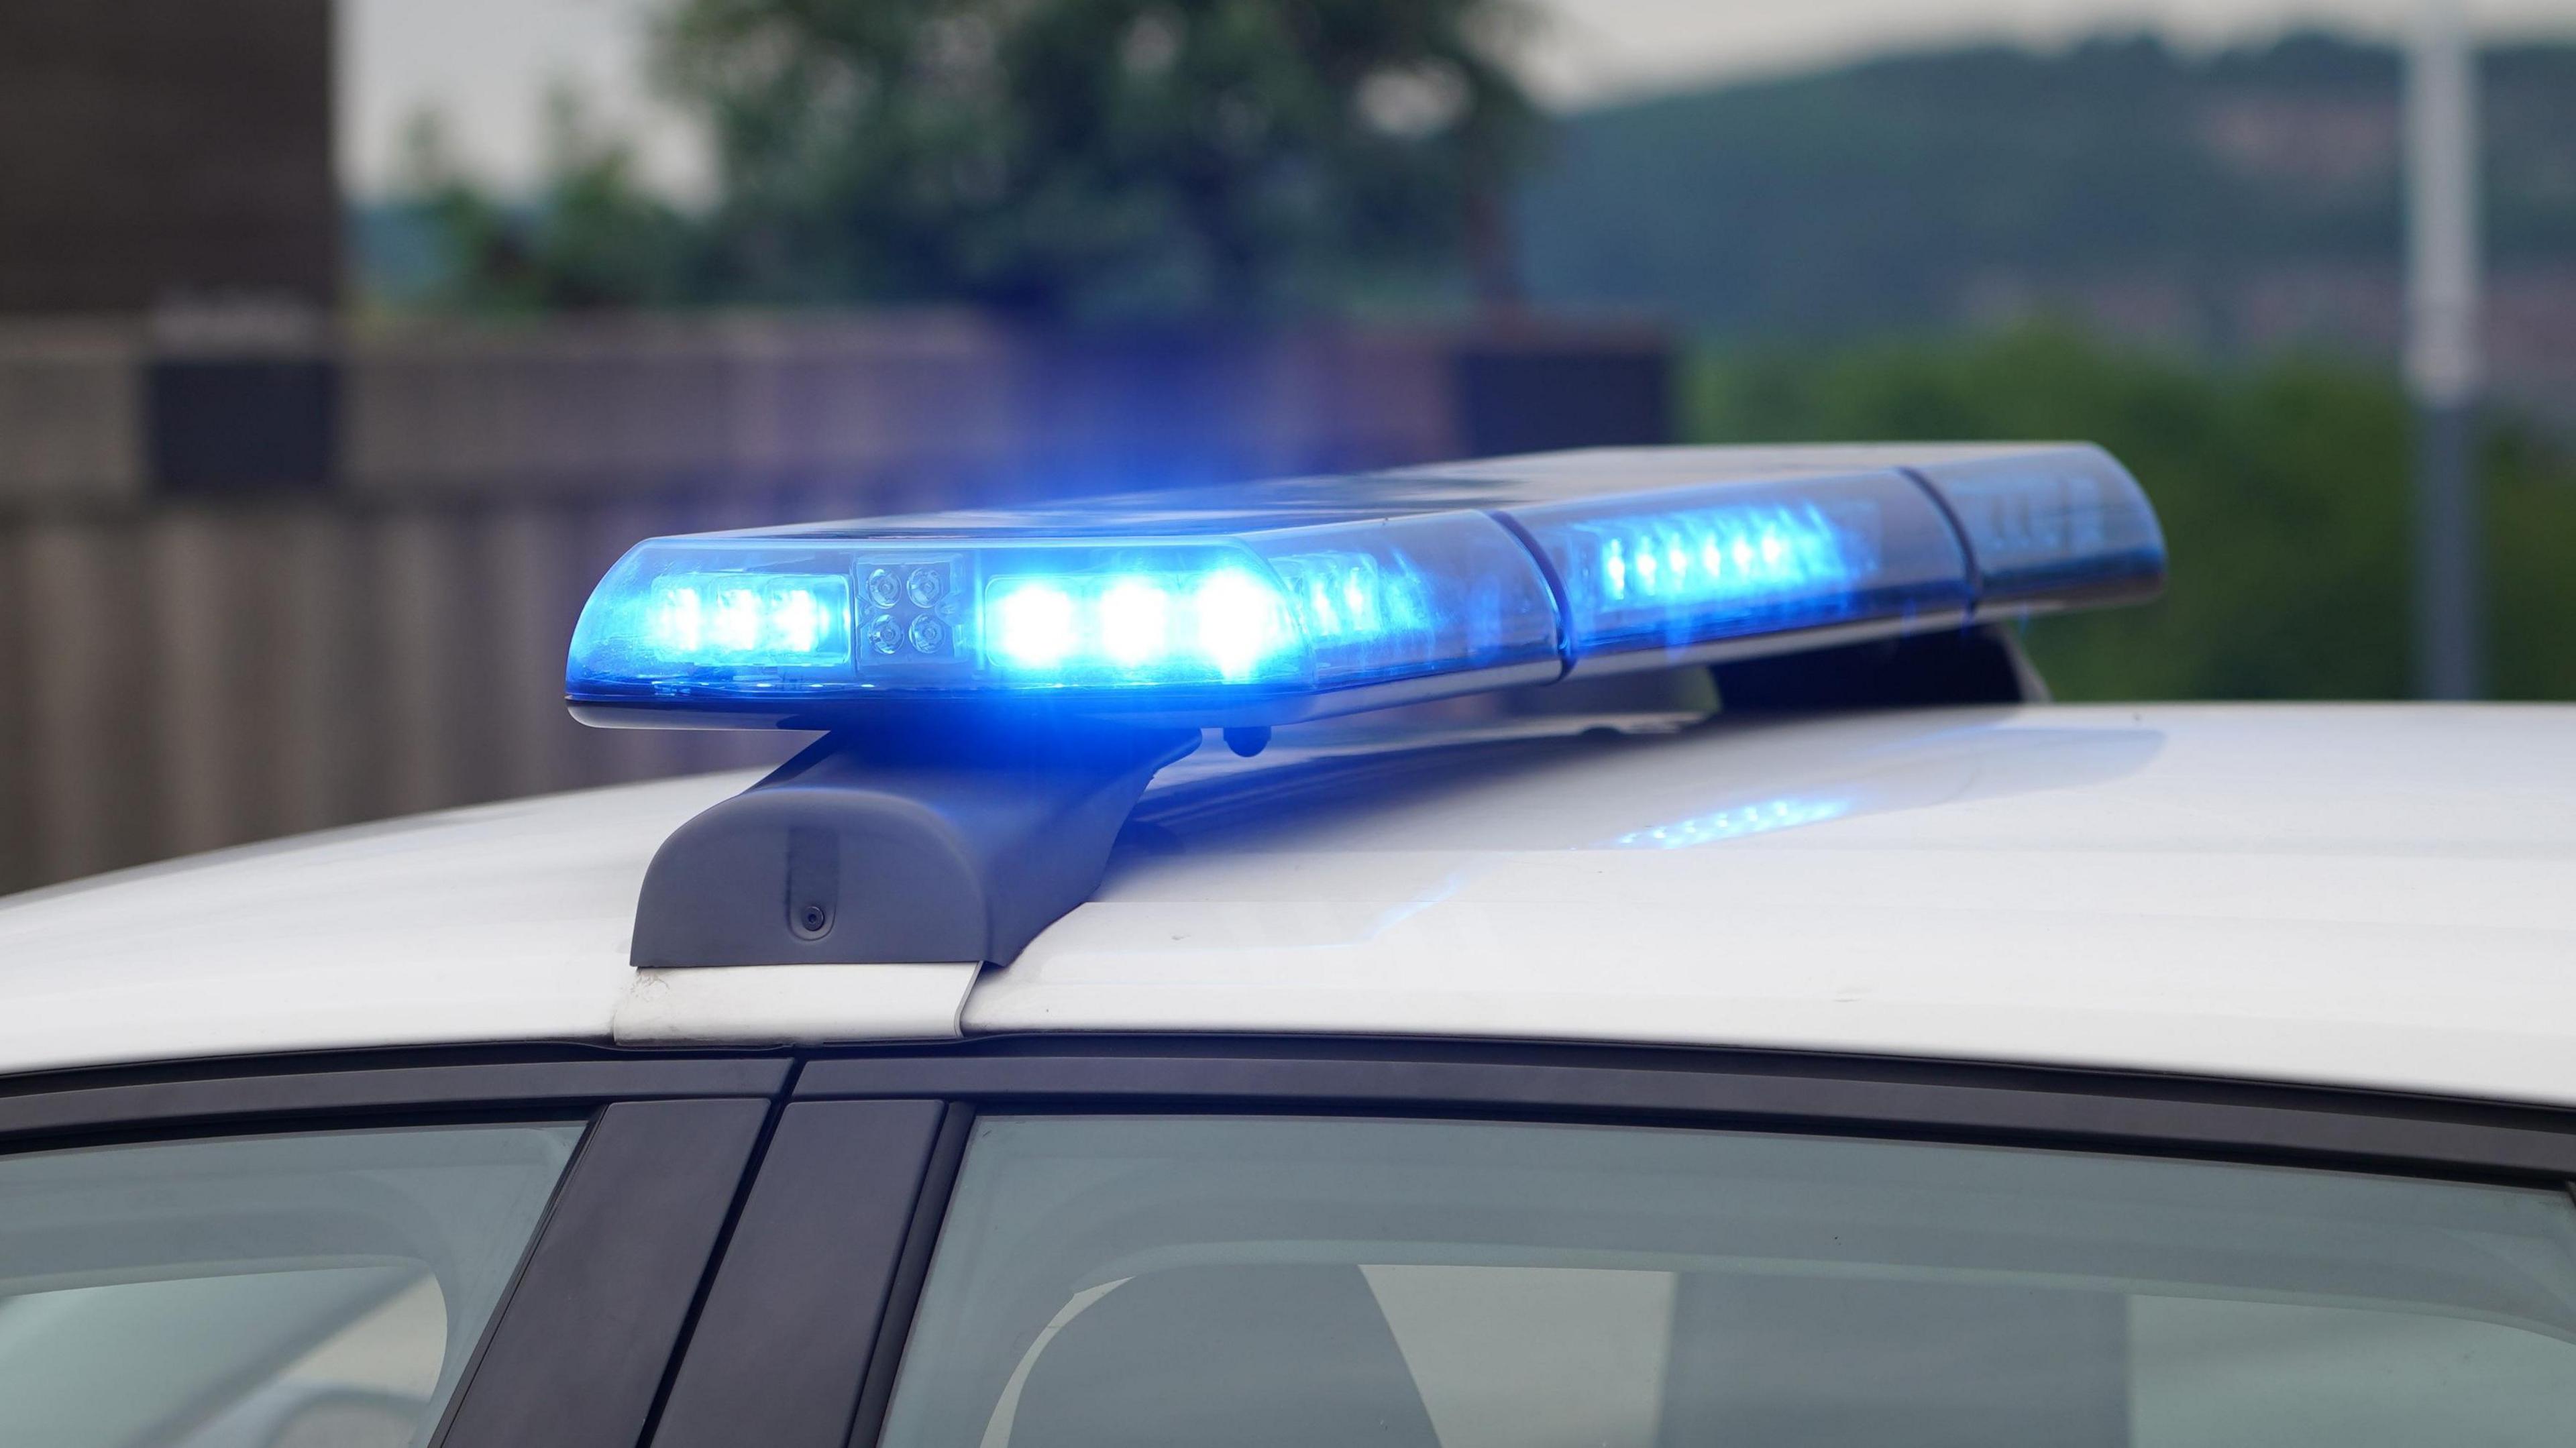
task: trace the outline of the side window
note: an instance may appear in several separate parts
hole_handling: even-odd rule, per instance
[[[1310,1448],[1317,1444],[1434,1448],[1678,1448],[1729,1443],[1808,1448],[1875,1442],[1929,1448],[2418,1448],[2425,1443],[2561,1446],[2576,1415],[2576,1204],[2562,1191],[2053,1151],[1636,1128],[1346,1119],[1030,1118],[978,1122],[924,1290],[880,1441],[889,1448]]]
[[[577,1125],[502,1125],[328,1132],[81,1148],[0,1158],[0,1442],[62,1448],[400,1448],[425,1441],[537,1226],[582,1130]]]

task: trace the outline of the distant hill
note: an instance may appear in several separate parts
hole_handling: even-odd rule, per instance
[[[2196,56],[2145,38],[2095,41],[2055,55],[1995,47],[1895,58],[1826,73],[1644,99],[1564,116],[1548,163],[1522,195],[1518,218],[1526,284],[1541,304],[1646,308],[1716,336],[1808,339],[1954,327],[2037,310],[2064,310],[2148,338],[2229,350],[2313,339],[2390,350],[2399,332],[2400,190],[2399,57],[2387,48],[2304,34],[2263,47]],[[2576,44],[2490,50],[2485,60],[2488,211],[2499,372],[2564,374],[2576,393]]]

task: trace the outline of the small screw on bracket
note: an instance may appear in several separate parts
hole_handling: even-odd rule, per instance
[[[793,931],[802,938],[811,939],[819,938],[828,932],[831,924],[830,912],[820,902],[808,902],[798,907],[793,919]]]

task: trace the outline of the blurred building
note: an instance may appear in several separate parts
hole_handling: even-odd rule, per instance
[[[332,0],[198,0],[142,7],[77,0],[12,0],[0,9],[0,309],[0,315],[130,312],[174,302],[255,301],[273,306],[327,307],[338,291],[340,221],[331,150]]]
[[[1669,348],[1653,331],[1524,320],[1494,327],[1100,334],[1030,331],[969,314],[641,317],[494,326],[363,327],[332,315],[342,214],[330,180],[329,0],[201,0],[150,8],[27,0],[0,9],[0,679],[0,890],[387,813],[783,757],[792,737],[582,730],[559,704],[564,646],[586,590],[625,547],[650,534],[1599,442],[1656,441],[1668,435]]]

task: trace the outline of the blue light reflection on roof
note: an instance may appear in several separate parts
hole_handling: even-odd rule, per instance
[[[1684,849],[1751,835],[1801,827],[1839,818],[1852,808],[1848,799],[1784,797],[1725,809],[1622,834],[1608,843],[1614,849]]]

